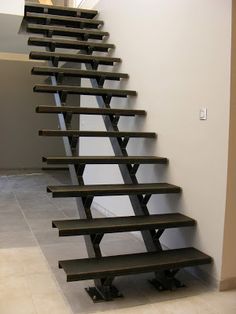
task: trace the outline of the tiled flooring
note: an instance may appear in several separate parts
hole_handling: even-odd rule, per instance
[[[48,184],[64,184],[69,183],[69,179],[63,172],[49,173],[13,171],[6,173],[1,172],[0,181],[0,314],[47,314],[87,313],[128,314],[134,313],[139,314],[193,314],[197,313],[202,314],[208,313],[217,314],[236,314],[236,291],[220,293],[208,287],[185,272],[180,273],[181,278],[188,286],[173,292],[158,292],[146,281],[152,275],[129,276],[116,279],[115,283],[125,297],[112,302],[93,304],[83,289],[92,283],[86,282],[79,282],[67,283],[63,271],[58,269],[57,264],[58,260],[70,258],[87,257],[83,238],[77,237],[59,238],[56,230],[51,228],[51,220],[78,216],[74,199],[53,199],[45,191]],[[114,236],[104,237],[102,248],[103,254],[114,254],[144,251],[143,245],[137,238],[130,234],[118,234]],[[94,210],[96,216],[101,215]]]

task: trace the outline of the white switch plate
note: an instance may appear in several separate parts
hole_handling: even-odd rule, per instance
[[[207,120],[207,108],[201,108],[200,111],[199,116],[200,120]]]

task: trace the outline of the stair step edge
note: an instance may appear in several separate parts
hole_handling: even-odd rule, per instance
[[[87,258],[83,259],[59,261],[59,267],[64,269],[67,276],[67,281],[74,281],[92,279],[101,278],[111,276],[118,276],[152,272],[171,269],[175,269],[188,267],[206,264],[210,264],[212,262],[212,258],[196,249],[190,247],[181,249],[169,250],[158,252],[139,253],[133,254],[120,255],[103,257],[98,259],[96,258]]]

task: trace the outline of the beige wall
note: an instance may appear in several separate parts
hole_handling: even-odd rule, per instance
[[[165,181],[179,185],[183,188],[182,196],[153,196],[149,205],[151,212],[155,213],[179,211],[196,219],[198,223],[197,227],[189,230],[175,230],[166,232],[162,239],[164,244],[171,248],[192,245],[211,255],[214,259],[214,266],[202,268],[216,280],[220,280],[226,193],[227,161],[229,117],[231,33],[231,0],[151,0],[147,1],[141,0],[119,1],[101,0],[96,8],[100,11],[99,18],[105,21],[104,29],[111,33],[109,41],[117,45],[114,55],[123,59],[119,70],[131,74],[128,83],[121,85],[138,91],[137,100],[113,100],[112,106],[141,108],[147,110],[148,114],[145,119],[123,119],[119,125],[122,130],[135,129],[158,132],[158,141],[140,140],[133,141],[128,145],[129,154],[152,154],[169,157],[170,163],[168,167],[154,166],[141,167],[139,174],[139,182],[157,182]],[[122,182],[117,168],[87,167],[86,182],[109,183]],[[114,215],[131,214],[131,208],[126,198],[97,198],[96,203]],[[82,152],[93,154],[111,154],[112,152],[108,142],[90,139],[84,143]],[[103,129],[100,118],[86,118],[82,125],[84,129]],[[199,111],[201,107],[208,107],[208,121],[199,121]],[[114,83],[106,86],[119,87]],[[86,101],[86,105],[95,103]]]
[[[236,287],[236,251],[235,247],[236,233],[236,161],[236,93],[236,58],[235,54],[236,50],[236,5],[233,0],[232,15],[232,54],[231,61],[232,59],[231,70],[231,89],[230,112],[229,144],[228,169],[227,192],[225,220],[224,240],[223,247],[222,273],[221,276],[221,286],[220,286],[222,290],[230,288]]]
[[[40,95],[33,92],[33,86],[37,83],[43,83],[43,80],[30,75],[31,68],[35,65],[39,65],[40,63],[28,61],[26,55],[5,53],[0,55],[0,67],[1,71],[0,82],[0,141],[1,148],[0,161],[0,169],[7,168],[40,168],[42,165],[41,159],[43,155],[63,154],[63,145],[61,140],[57,139],[43,138],[38,136],[38,130],[42,128],[57,128],[57,117],[35,113],[35,106],[42,104],[47,105],[53,103],[53,98],[48,95]]]

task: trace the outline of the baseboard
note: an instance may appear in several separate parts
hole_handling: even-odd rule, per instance
[[[219,290],[222,291],[231,290],[236,288],[236,277],[232,277],[234,278],[230,278],[222,280],[221,279],[219,286]]]

